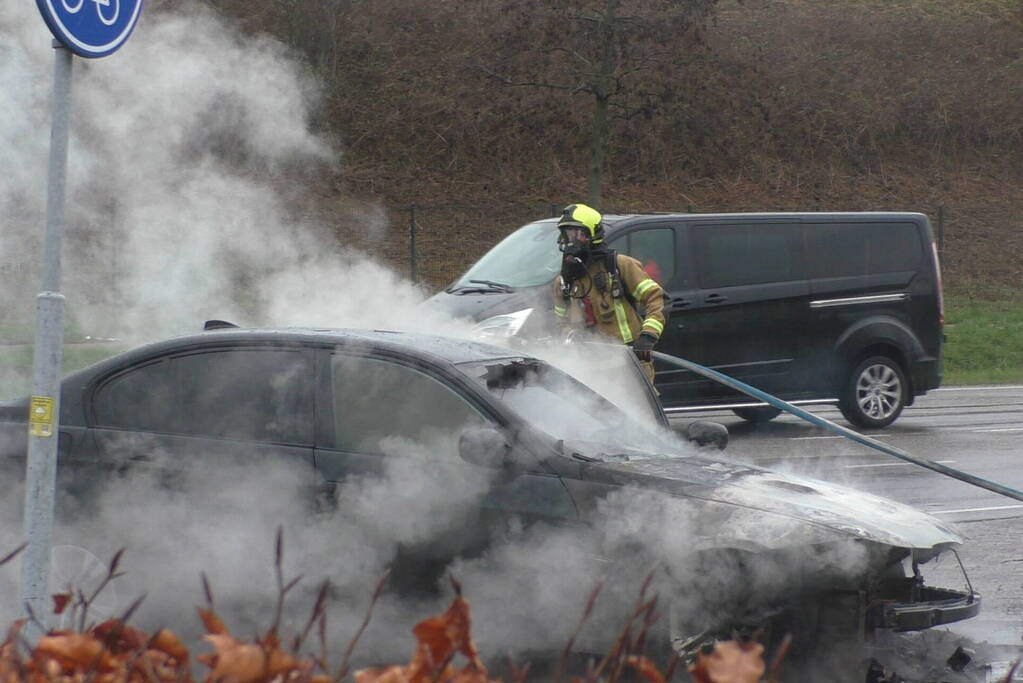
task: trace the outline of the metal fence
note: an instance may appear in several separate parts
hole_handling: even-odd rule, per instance
[[[387,242],[372,250],[377,257],[427,288],[438,288],[450,282],[505,236],[527,222],[559,214],[563,203],[539,201],[534,203],[481,205],[448,204],[388,206],[389,229]],[[957,206],[936,205],[906,209],[924,213],[930,217],[941,259],[945,288],[950,292],[988,294],[1023,288],[1023,206]],[[686,205],[667,209],[692,213],[763,211],[892,210],[888,207],[758,206],[721,206],[709,207]],[[607,213],[632,213],[627,207],[611,207]]]

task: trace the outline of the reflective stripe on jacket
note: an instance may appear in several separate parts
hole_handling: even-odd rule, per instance
[[[596,323],[591,328],[604,335],[618,339],[625,343],[632,343],[641,332],[646,332],[657,338],[662,334],[665,322],[663,311],[663,291],[660,285],[648,275],[637,259],[618,253],[617,258],[621,289],[628,293],[645,312],[643,320],[625,296],[613,297],[610,281],[601,292],[596,285],[600,274],[604,274],[605,281],[609,280],[603,257],[595,256],[588,267],[589,276],[574,283],[570,297],[563,296],[561,276],[556,278],[554,284],[554,310],[557,321],[562,327],[587,329],[585,300],[589,298]]]

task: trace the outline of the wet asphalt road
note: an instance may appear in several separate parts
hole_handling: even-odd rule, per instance
[[[731,458],[840,483],[906,503],[954,524],[967,538],[959,553],[973,586],[983,596],[984,606],[980,617],[949,627],[951,631],[1000,645],[1020,645],[1023,634],[1023,503],[952,479],[873,450],[785,414],[766,424],[752,426],[728,412],[708,412],[672,419],[676,427],[695,419],[707,419],[727,425],[731,438],[726,454]],[[885,430],[861,430],[866,434],[914,454],[1023,491],[1023,386],[946,387],[918,398],[896,423]],[[924,575],[929,583],[956,588],[964,585],[962,572],[952,557],[935,566],[924,566]],[[836,407],[813,407],[812,412],[848,427]]]

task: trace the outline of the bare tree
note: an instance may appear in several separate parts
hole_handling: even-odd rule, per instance
[[[527,0],[498,2],[501,7],[500,35],[493,40],[489,54],[481,60],[479,68],[494,79],[508,86],[540,88],[559,92],[576,99],[589,109],[589,167],[587,171],[587,202],[600,207],[614,119],[653,114],[661,103],[671,99],[672,83],[685,67],[687,53],[701,42],[701,30],[712,18],[718,0]]]

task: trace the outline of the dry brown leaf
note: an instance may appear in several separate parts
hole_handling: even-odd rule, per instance
[[[394,666],[381,669],[366,669],[355,673],[356,683],[490,683],[494,683],[489,678],[471,637],[471,621],[468,603],[460,596],[456,596],[444,614],[424,620],[414,627],[413,632],[417,640],[417,647],[408,666]],[[466,666],[458,670],[446,664],[458,652],[468,659]]]
[[[396,665],[382,669],[367,669],[356,671],[354,675],[356,683],[410,683],[410,679],[406,672],[406,667]]]
[[[104,649],[100,641],[91,635],[68,633],[60,635],[50,635],[40,638],[34,650],[34,655],[40,662],[48,658],[56,662],[64,669],[74,671],[94,667],[101,659]]]
[[[203,637],[215,648],[215,662],[207,680],[228,683],[250,683],[263,679],[266,672],[266,655],[262,648],[258,645],[241,642],[228,635],[220,634],[212,634]]]
[[[184,662],[188,660],[190,654],[188,649],[178,637],[178,636],[168,629],[162,629],[153,637],[150,647],[166,654],[173,658],[179,662]]]
[[[708,655],[699,652],[696,663],[688,668],[696,683],[757,683],[765,672],[765,665],[762,657],[764,648],[760,643],[727,641],[716,643],[713,651]]]
[[[414,627],[413,632],[418,642],[417,650],[410,665],[414,673],[424,668],[435,670],[439,664],[447,660],[455,653],[461,653],[469,659],[469,666],[479,671],[485,671],[471,637],[471,621],[468,602],[457,594],[444,614],[424,620]]]
[[[140,630],[125,624],[120,619],[110,619],[95,626],[87,633],[96,637],[111,653],[135,652],[143,650],[149,640],[149,636]]]
[[[305,663],[283,651],[279,649],[275,649],[268,652],[267,674],[268,678],[272,678],[280,674],[288,674],[294,672],[301,672],[309,670],[313,664]]]
[[[54,594],[51,596],[54,604],[53,614],[57,615],[62,614],[66,608],[71,602],[73,596],[69,593],[62,593],[60,594]]]
[[[202,608],[198,608],[198,613],[207,633],[218,635],[229,635],[228,629],[217,615],[213,612]]]

